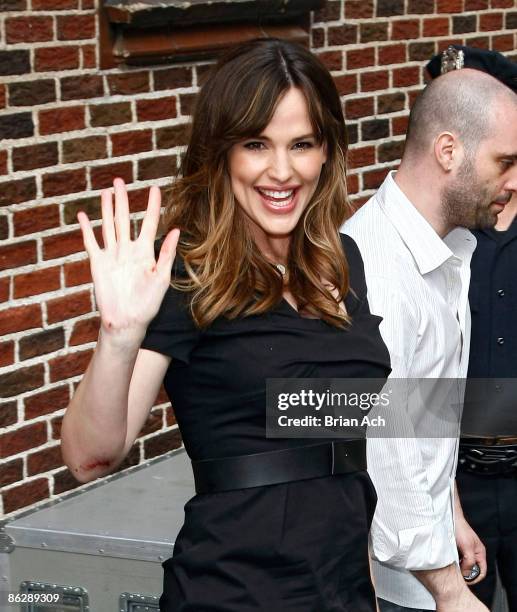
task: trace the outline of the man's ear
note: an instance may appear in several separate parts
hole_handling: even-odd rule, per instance
[[[436,137],[434,145],[434,152],[436,160],[443,170],[444,172],[448,172],[457,167],[460,158],[459,143],[457,137],[450,132],[442,132]]]

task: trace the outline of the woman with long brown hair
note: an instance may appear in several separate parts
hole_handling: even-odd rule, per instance
[[[390,361],[378,330],[379,318],[370,315],[361,257],[353,241],[337,231],[349,213],[345,177],[346,133],[339,96],[329,73],[306,49],[277,39],[255,40],[230,51],[214,66],[199,94],[188,148],[165,215],[166,238],[153,246],[160,215],[160,191],[153,186],[138,240],[130,241],[127,194],[122,180],[114,180],[115,212],[109,190],[102,193],[104,249],[99,248],[85,213],[78,214],[88,254],[101,318],[99,340],[94,355],[67,411],[63,425],[63,451],[67,464],[79,480],[87,481],[112,471],[128,453],[152,406],[163,380],[194,470],[197,494],[187,503],[185,523],[176,541],[173,557],[166,561],[161,611],[373,612],[376,601],[369,576],[367,537],[376,497],[365,470],[365,440],[326,442],[304,439],[265,438],[266,378],[386,377]]]

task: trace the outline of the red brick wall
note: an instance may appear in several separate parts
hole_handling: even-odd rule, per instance
[[[167,185],[185,140],[192,100],[202,66],[189,64],[138,69],[98,70],[96,0],[31,0],[0,0],[0,267],[0,473],[0,512],[8,513],[59,494],[76,485],[59,457],[59,429],[64,409],[90,357],[96,338],[98,325],[88,267],[75,218],[77,210],[86,210],[92,219],[99,219],[99,189],[110,186],[113,176],[121,176],[130,184],[132,209],[140,219],[149,184]],[[359,203],[371,193],[400,158],[409,106],[423,83],[423,66],[431,55],[452,42],[495,49],[515,56],[517,16],[514,0],[327,0],[325,8],[312,16],[311,44],[332,72],[342,96],[351,140],[349,190]],[[179,445],[179,436],[163,394],[125,464],[131,466]]]

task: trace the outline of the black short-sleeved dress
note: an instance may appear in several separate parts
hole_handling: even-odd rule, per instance
[[[172,558],[164,562],[164,589],[159,609],[167,612],[373,612],[376,606],[369,576],[367,535],[377,498],[366,471],[269,486],[194,496],[185,506],[185,522],[177,538]],[[389,372],[389,355],[378,330],[380,319],[369,313],[362,259],[354,240],[342,234],[342,242],[349,264],[352,290],[344,301],[353,323],[346,329],[338,329],[320,320],[301,317],[285,300],[266,314],[230,320],[219,318],[207,330],[197,330],[189,314],[186,295],[169,287],[157,316],[150,324],[142,347],[173,357],[164,381],[190,459],[196,460],[265,452],[294,446],[314,444],[315,440],[265,438],[265,380],[274,377],[386,377]],[[179,257],[174,264],[174,274],[186,274]]]

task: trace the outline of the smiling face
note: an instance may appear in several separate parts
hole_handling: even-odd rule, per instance
[[[312,126],[305,98],[299,89],[292,87],[281,98],[269,123],[259,135],[241,141],[233,145],[228,154],[228,163],[232,189],[237,203],[245,214],[253,237],[259,248],[266,253],[270,250],[271,241],[283,243],[285,249],[289,242],[289,238],[316,190],[323,165],[326,160],[325,146],[319,142]]]
[[[517,190],[517,104],[505,99],[496,105],[491,124],[490,135],[481,141],[473,159],[466,156],[453,183],[445,189],[442,194],[445,215],[450,225],[471,228],[484,228],[493,227],[497,221],[497,215],[501,212]]]

